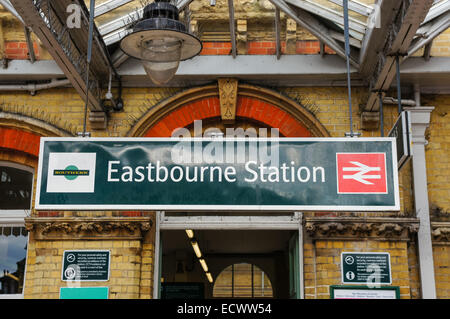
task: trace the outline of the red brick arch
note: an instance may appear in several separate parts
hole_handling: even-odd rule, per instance
[[[26,153],[33,156],[38,157],[39,154],[40,136],[36,134],[25,131],[12,128],[0,127],[0,149],[10,149]]]
[[[263,123],[269,127],[279,128],[281,136],[289,137],[311,137],[310,131],[289,113],[270,103],[258,99],[254,97],[239,96],[237,102],[236,117],[251,119]],[[145,133],[144,137],[170,137],[174,130],[181,127],[186,127],[194,122],[194,120],[201,120],[220,117],[220,103],[218,97],[207,97],[184,105],[173,111],[161,119]]]

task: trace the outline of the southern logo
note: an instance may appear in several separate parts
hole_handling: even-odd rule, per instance
[[[59,153],[53,152],[49,154],[49,163],[47,179],[47,192],[52,193],[90,193],[94,192],[95,181],[96,153]]]

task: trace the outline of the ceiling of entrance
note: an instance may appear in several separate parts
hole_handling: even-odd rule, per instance
[[[266,254],[286,250],[289,240],[293,234],[293,231],[270,230],[232,230],[195,230],[195,236],[198,240],[201,250],[205,255],[212,254]],[[184,230],[162,231],[162,238],[164,253],[171,253],[180,250],[186,250],[191,253],[193,251],[188,238]]]

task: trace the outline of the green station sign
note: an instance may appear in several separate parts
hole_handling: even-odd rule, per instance
[[[36,209],[47,210],[135,210],[243,210],[266,211],[318,210],[374,211],[399,210],[399,199],[396,144],[393,138],[191,138],[41,138],[36,203]]]

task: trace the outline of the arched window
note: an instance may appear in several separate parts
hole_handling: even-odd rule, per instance
[[[33,177],[33,173],[21,166],[7,163],[5,162],[0,162],[0,210],[30,210]]]
[[[273,291],[271,282],[267,275],[258,267],[252,264],[244,263],[239,263],[228,266],[220,273],[215,282],[213,290],[213,298],[273,298]]]
[[[24,218],[29,214],[31,203],[33,180],[33,169],[28,167],[12,163],[0,161],[0,298],[7,296],[14,297],[14,298],[23,296],[23,289],[28,238],[28,234],[24,227]]]

